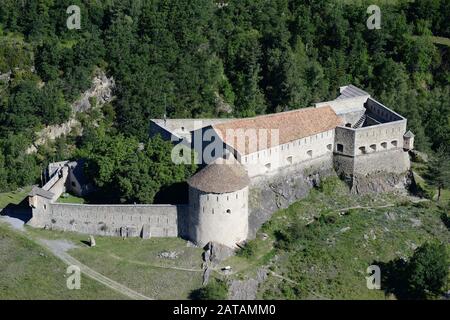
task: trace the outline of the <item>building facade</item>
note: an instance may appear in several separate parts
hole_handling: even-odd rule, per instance
[[[339,97],[334,100],[317,104],[313,107],[274,114],[242,119],[154,119],[150,125],[150,136],[159,135],[165,140],[172,141],[175,147],[180,145],[199,155],[201,170],[188,180],[189,190],[189,203],[183,206],[116,206],[83,206],[73,207],[54,203],[61,193],[70,188],[80,194],[86,190],[80,174],[81,166],[68,162],[52,164],[48,171],[53,173],[48,183],[41,188],[35,188],[30,195],[30,205],[33,209],[33,217],[30,224],[34,226],[108,235],[122,235],[123,230],[133,230],[125,233],[131,236],[141,236],[146,238],[154,236],[181,236],[203,246],[212,241],[233,247],[247,239],[249,220],[249,195],[252,185],[276,175],[290,176],[290,169],[318,166],[322,163],[333,163],[335,172],[349,180],[381,173],[404,174],[410,169],[408,151],[414,148],[414,136],[407,128],[407,120],[371,97],[367,92],[350,85],[341,88]]]

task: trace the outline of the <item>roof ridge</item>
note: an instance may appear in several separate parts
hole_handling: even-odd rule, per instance
[[[292,113],[309,111],[312,110],[326,109],[328,108],[334,112],[334,111],[330,105],[326,104],[318,108],[314,106],[285,111],[276,113],[273,113],[244,118],[235,118],[234,120],[236,121],[229,121],[232,122],[236,122],[253,120],[263,118],[269,118]],[[220,126],[226,124],[230,124],[228,123],[218,123],[220,124],[216,124],[210,125],[213,127]],[[329,101],[325,103],[329,103],[331,101]],[[234,119],[232,117],[231,120],[233,120]]]

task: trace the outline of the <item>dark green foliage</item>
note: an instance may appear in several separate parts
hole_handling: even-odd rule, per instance
[[[425,151],[436,150],[450,144],[450,64],[450,48],[434,44],[430,35],[449,37],[449,2],[445,0],[429,0],[418,2],[401,1],[397,4],[383,5],[382,30],[367,30],[367,5],[356,2],[336,0],[331,1],[255,0],[230,1],[226,7],[220,8],[211,0],[189,1],[156,0],[152,1],[92,1],[88,0],[34,1],[3,0],[0,6],[0,73],[12,72],[9,82],[0,81],[0,139],[19,134],[31,141],[37,128],[66,121],[70,113],[69,105],[90,87],[93,74],[97,68],[103,69],[116,80],[115,100],[103,110],[104,120],[111,129],[108,134],[120,133],[125,136],[146,143],[149,119],[159,117],[194,117],[247,116],[306,107],[315,102],[336,98],[340,86],[350,83],[360,86],[386,105],[406,116],[415,135],[417,148]],[[81,10],[81,30],[69,30],[66,26],[68,5],[78,5]],[[43,165],[51,159],[38,157],[34,162]],[[2,166],[7,173],[13,169],[6,160]],[[232,110],[230,115],[222,109],[221,104]]]
[[[450,155],[442,148],[438,150],[438,151],[433,158],[429,166],[429,170],[428,177],[433,185],[437,187],[438,191],[437,200],[440,201],[441,192],[443,188],[450,188]]]
[[[445,244],[425,243],[415,251],[412,257],[407,261],[400,259],[396,259],[387,263],[375,262],[379,264],[382,271],[382,287],[386,292],[395,294],[400,299],[424,299],[433,298],[445,292],[448,279],[448,268],[449,262]]]
[[[109,136],[100,130],[92,133],[82,151],[87,159],[86,171],[100,189],[99,194],[108,195],[107,201],[129,203],[153,203],[155,196],[160,189],[184,181],[195,172],[195,165],[177,165],[173,163],[171,158],[172,144],[163,140],[158,136],[149,140],[146,144],[140,146],[136,139],[124,137],[123,135]]]
[[[252,240],[245,242],[245,245],[236,252],[236,255],[239,256],[247,258],[251,258],[255,255],[258,248],[258,241]]]
[[[420,297],[425,297],[428,292],[428,294],[437,295],[443,293],[444,286],[446,285],[448,276],[448,269],[449,263],[445,245],[433,243],[426,243],[415,251],[415,252],[408,264],[408,290],[413,296]]]
[[[220,280],[216,279],[212,279],[207,285],[203,287],[193,291],[190,296],[191,299],[198,300],[226,300],[228,295],[228,287],[225,281]]]

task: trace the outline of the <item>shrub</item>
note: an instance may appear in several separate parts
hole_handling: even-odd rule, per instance
[[[338,219],[338,218],[337,214],[333,213],[328,213],[330,214],[322,214],[318,219],[318,221],[321,225],[326,224],[334,224]]]
[[[226,300],[228,296],[228,286],[224,281],[216,279],[212,279],[207,285],[201,288],[195,290],[190,293],[190,298],[196,300]]]
[[[431,207],[432,205],[432,203],[428,201],[420,201],[422,202],[418,202],[414,203],[414,207],[423,209],[427,209]]]
[[[339,179],[335,177],[329,177],[331,178],[327,178],[320,182],[320,185],[318,186],[318,190],[328,195],[332,194],[339,188],[340,184],[341,183]]]
[[[408,282],[408,290],[412,297],[417,298],[425,298],[428,294],[437,295],[442,293],[448,277],[448,258],[446,248],[444,244],[426,243],[417,249],[408,264],[407,270]]]
[[[435,190],[426,186],[421,184],[417,184],[417,195],[424,198],[431,200],[433,200],[434,197],[436,192],[435,191]]]
[[[242,257],[249,258],[253,257],[256,253],[258,246],[258,242],[255,240],[250,240],[241,248],[236,252],[236,255]]]

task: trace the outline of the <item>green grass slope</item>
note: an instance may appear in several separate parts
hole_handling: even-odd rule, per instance
[[[82,275],[81,278],[81,288],[78,290],[69,290],[66,285],[66,274],[67,266],[43,248],[33,242],[19,233],[0,223],[0,300],[13,299],[23,299],[27,300],[44,299],[56,300],[75,299],[124,299],[125,297]]]
[[[442,210],[431,202],[412,203],[407,197],[391,194],[358,196],[350,194],[344,183],[336,179],[326,180],[320,190],[313,190],[307,198],[296,203],[287,209],[277,212],[268,223],[264,225],[257,239],[251,242],[254,249],[254,255],[247,257],[235,257],[224,263],[231,265],[236,272],[235,277],[240,278],[251,277],[260,266],[267,265],[270,271],[268,279],[260,285],[258,297],[266,299],[376,299],[395,298],[392,296],[386,296],[383,290],[369,290],[366,285],[366,269],[373,264],[381,265],[383,275],[383,264],[398,258],[408,259],[417,247],[427,241],[450,243],[450,232],[441,219]],[[267,257],[273,257],[268,262]]]

